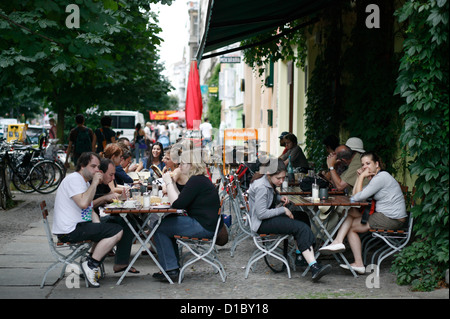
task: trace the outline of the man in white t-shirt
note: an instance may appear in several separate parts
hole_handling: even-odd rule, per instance
[[[55,202],[52,232],[63,242],[77,242],[90,240],[96,243],[91,255],[86,261],[82,263],[82,270],[91,287],[99,287],[96,275],[102,260],[106,255],[117,243],[121,239],[123,232],[122,227],[117,224],[108,224],[100,223],[100,219],[93,209],[93,200],[97,186],[101,181],[103,174],[99,171],[100,159],[99,155],[93,152],[87,152],[81,154],[77,162],[76,171],[66,176],[57,190]]]
[[[201,130],[201,134],[203,139],[202,142],[202,146],[204,146],[208,143],[211,142],[212,134],[212,125],[209,123],[208,118],[205,118],[203,123],[201,125],[200,123],[199,129]]]

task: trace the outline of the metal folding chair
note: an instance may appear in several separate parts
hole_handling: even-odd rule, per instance
[[[221,208],[219,208],[218,214],[218,218],[213,238],[195,238],[177,235],[173,236],[177,239],[177,243],[180,247],[182,252],[182,248],[187,248],[187,254],[192,254],[193,256],[188,260],[182,264],[179,275],[179,283],[181,283],[183,279],[185,270],[192,264],[200,260],[202,260],[209,264],[218,271],[220,275],[223,282],[225,282],[226,278],[226,273],[224,268],[222,264],[218,258],[217,253],[215,249],[215,245],[216,241],[219,231],[222,217],[221,216]],[[185,254],[179,259],[183,260],[185,256],[190,256]],[[222,208],[222,202],[221,205]]]
[[[368,251],[375,247],[379,246],[380,240],[382,245],[372,254],[371,261],[371,265],[377,265],[377,277],[379,274],[379,270],[381,266],[381,262],[388,257],[393,254],[399,251],[406,246],[409,241],[411,237],[412,230],[413,224],[413,216],[409,213],[405,224],[405,228],[396,230],[370,229],[371,238],[367,240],[364,244],[364,262],[366,265],[366,259]]]
[[[367,254],[374,249],[376,249],[373,253],[371,259],[371,265],[377,265],[377,274],[378,276],[382,261],[391,255],[399,251],[407,245],[411,237],[413,224],[413,217],[411,213],[407,212],[407,219],[403,228],[395,230],[385,229],[380,229],[370,228],[368,234],[362,237],[363,264],[367,264]],[[408,191],[408,187],[400,184],[406,200],[406,195]],[[411,202],[411,207],[414,207],[414,201]],[[414,187],[412,195],[416,192]]]
[[[276,251],[280,243],[284,242],[284,240],[289,238],[290,235],[268,234],[259,234],[252,231],[252,237],[254,242],[257,249],[254,251],[247,264],[245,274],[245,278],[248,278],[249,272],[252,267],[252,265],[262,258],[270,256],[282,262],[286,267],[289,279],[291,275],[289,263],[285,256]],[[251,220],[250,216],[247,216],[247,219],[251,228]]]
[[[73,264],[77,264],[81,269],[81,262],[76,260],[86,256],[87,256],[88,252],[91,247],[92,243],[90,241],[86,241],[75,243],[64,243],[55,241],[51,232],[50,227],[48,220],[48,212],[45,201],[41,201],[40,205],[43,218],[44,227],[48,241],[51,253],[55,257],[56,261],[48,267],[45,273],[40,287],[43,288],[44,287],[46,278],[49,272],[55,268],[60,264],[63,264],[63,267],[58,280],[63,279],[67,265]],[[85,277],[86,287],[88,287],[88,283]]]
[[[251,231],[247,217],[249,213],[249,209],[246,194],[243,193],[236,175],[232,182],[229,183],[230,189],[234,189],[237,192],[230,192],[228,196],[230,202],[231,208],[234,213],[233,221],[234,223],[234,229],[232,245],[230,249],[230,254],[232,258],[236,249],[239,244],[248,238],[252,237]]]

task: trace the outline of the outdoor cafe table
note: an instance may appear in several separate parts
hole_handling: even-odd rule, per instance
[[[171,208],[157,208],[151,207],[149,208],[105,208],[104,213],[109,214],[119,214],[124,220],[139,242],[141,246],[116,284],[116,285],[120,285],[125,276],[131,268],[144,249],[146,250],[148,254],[171,284],[173,284],[173,282],[167,274],[149,248],[150,240],[158,228],[165,215],[172,213],[181,213],[184,211]],[[137,222],[138,231],[136,231],[128,218],[128,214],[140,214],[145,216],[144,221],[141,226]],[[157,214],[159,218],[149,235],[145,233],[144,229],[153,214]],[[144,237],[144,241],[142,237]]]
[[[352,207],[361,207],[370,205],[366,202],[351,202],[350,197],[343,195],[330,195],[327,200],[322,200],[314,202],[311,197],[309,197],[298,195],[288,195],[289,199],[294,205],[304,207],[311,218],[316,223],[312,223],[319,233],[321,230],[325,234],[323,246],[324,246],[333,241],[333,237],[344,221],[348,214],[348,209]],[[343,215],[337,224],[333,229],[330,234],[323,223],[330,217],[330,213],[324,221],[319,218],[320,212],[319,206],[324,206],[343,207],[344,209]],[[337,253],[339,255],[355,277],[359,277],[352,268],[343,254],[344,253]],[[305,276],[309,269],[309,265],[302,275]],[[316,259],[320,254],[319,250],[315,254]],[[339,260],[334,253],[335,258],[339,263]]]
[[[286,189],[282,189],[281,188],[280,195],[294,195],[311,196],[311,191],[303,191],[299,186],[291,185]],[[343,195],[345,194],[344,191],[331,190],[327,193],[330,195]]]

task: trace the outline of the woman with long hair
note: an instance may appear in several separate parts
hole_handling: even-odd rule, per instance
[[[341,226],[335,239],[330,245],[322,247],[319,251],[324,254],[331,254],[345,251],[344,239],[347,238],[355,260],[353,264],[350,264],[354,271],[360,274],[365,274],[365,269],[362,257],[361,239],[358,234],[367,232],[371,228],[391,229],[395,230],[402,227],[407,217],[404,196],[399,184],[388,172],[384,170],[384,165],[380,158],[374,152],[366,152],[361,155],[361,168],[357,170],[358,176],[353,189],[353,195],[350,199],[359,202],[371,198],[376,202],[375,211],[368,219],[366,224],[361,223],[362,217],[360,210],[354,208],[350,208],[347,218]],[[364,179],[366,179],[370,182],[363,188]],[[348,269],[347,265],[341,263],[340,268]]]
[[[160,142],[156,142],[151,146],[148,158],[144,163],[144,168],[151,170],[151,166],[154,165],[160,169],[158,170],[163,170],[165,166],[165,163],[163,162],[164,152],[163,146]]]
[[[313,281],[316,282],[323,276],[330,273],[331,265],[320,266],[315,259],[313,247],[315,243],[314,235],[309,226],[300,220],[296,219],[293,213],[285,205],[289,203],[289,199],[285,196],[280,196],[276,188],[281,186],[286,177],[286,166],[282,159],[277,159],[277,165],[270,165],[269,168],[265,167],[260,167],[260,171],[265,170],[265,174],[258,174],[252,181],[248,192],[252,231],[263,234],[292,234],[296,242],[297,248],[301,253],[308,264],[311,268]]]

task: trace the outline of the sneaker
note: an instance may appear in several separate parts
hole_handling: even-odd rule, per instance
[[[339,244],[334,244],[322,247],[319,250],[320,253],[325,255],[330,254],[340,253],[345,251],[345,245],[341,243]]]
[[[88,265],[88,261],[84,261],[81,266],[82,271],[85,277],[88,281],[90,287],[98,287],[101,285],[97,282],[97,278],[98,268],[91,269]]]
[[[327,264],[327,265],[322,266],[317,263],[316,263],[311,266],[312,276],[312,278],[313,282],[317,282],[320,278],[327,274],[331,271],[331,265]]]

